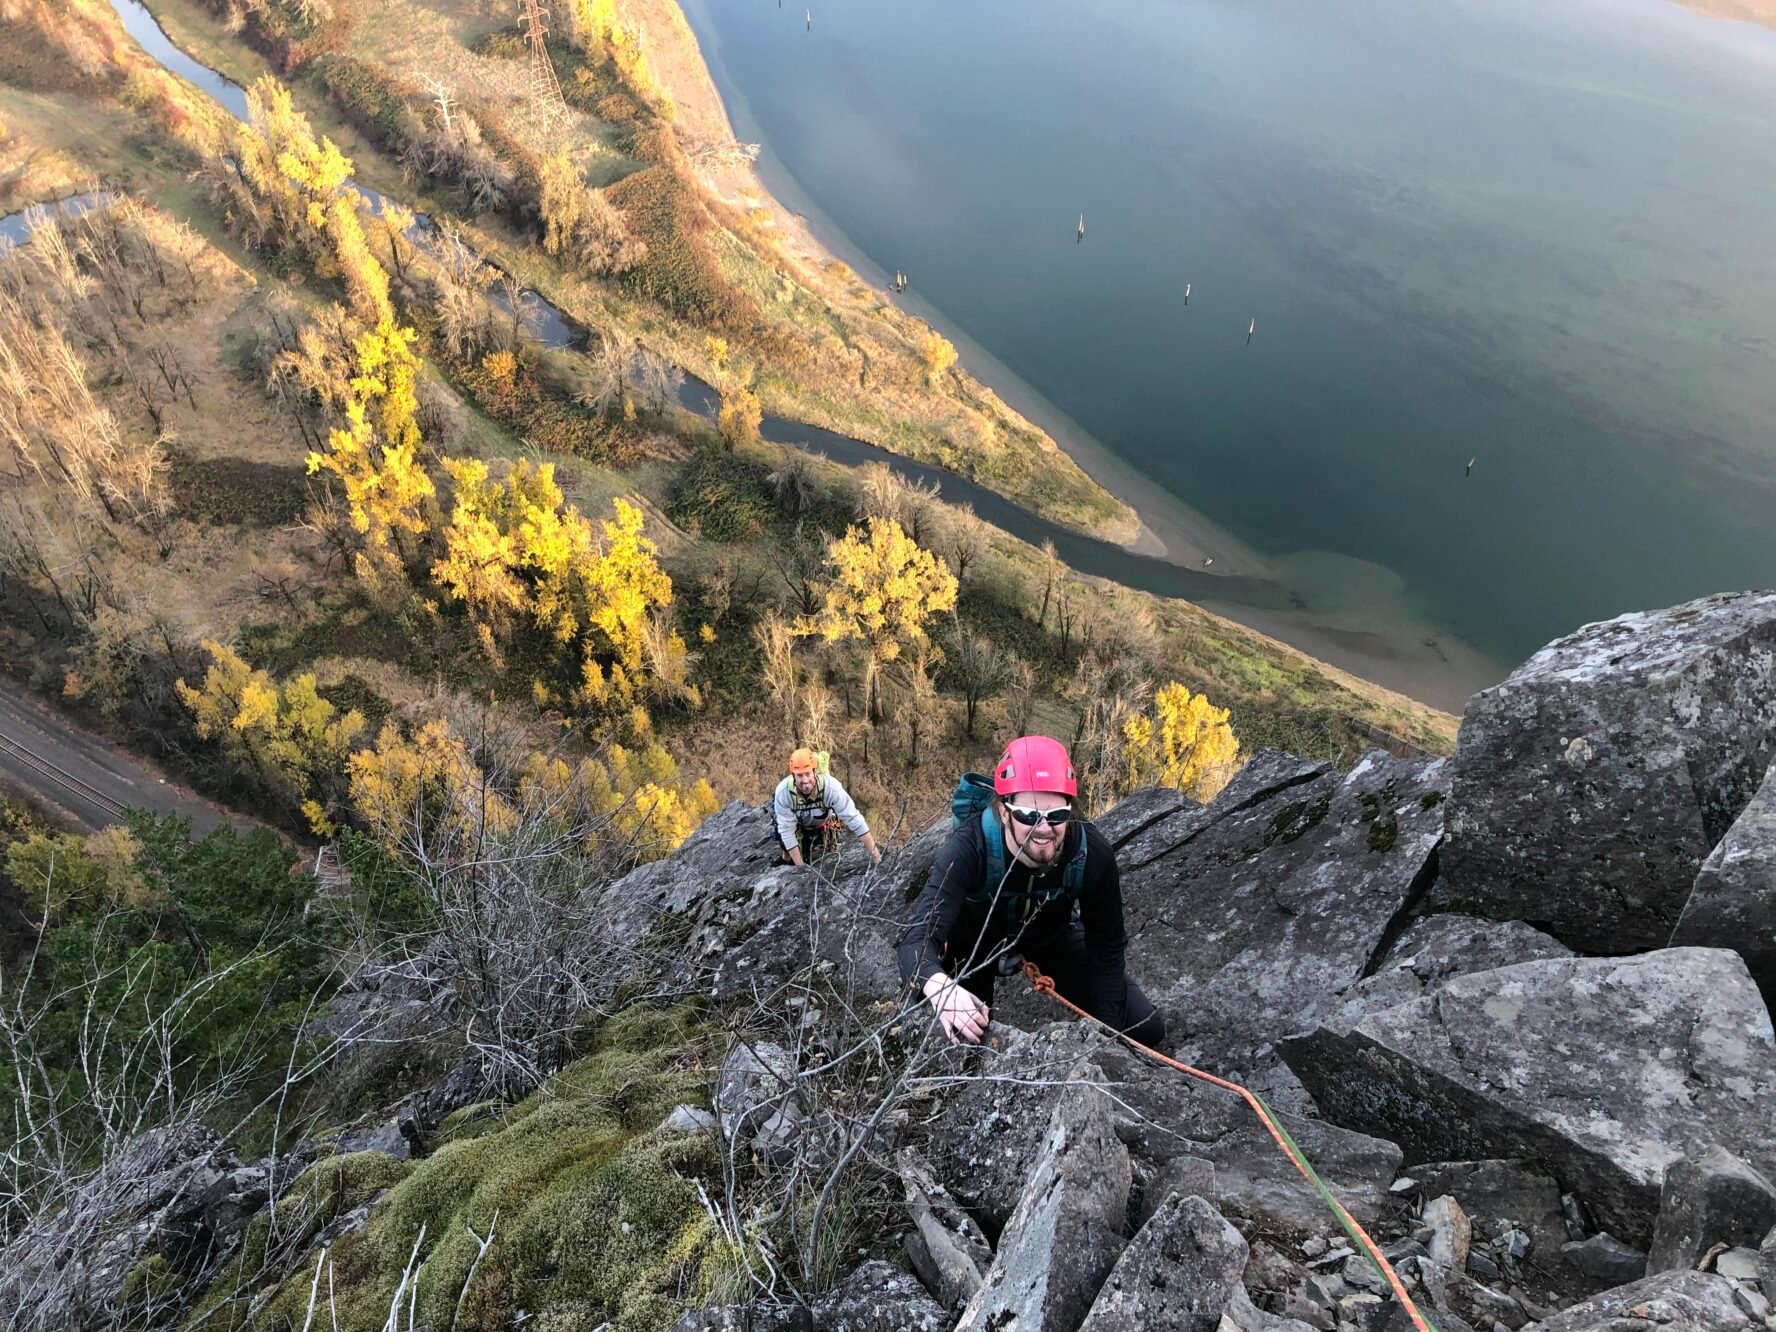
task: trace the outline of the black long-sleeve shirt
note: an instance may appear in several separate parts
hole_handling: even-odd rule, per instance
[[[1044,950],[1058,943],[1071,924],[1072,899],[1062,895],[1048,902],[1022,923],[1009,920],[1002,907],[967,900],[992,893],[984,836],[978,818],[953,831],[940,849],[897,946],[902,981],[918,993],[933,973],[942,970],[953,976],[995,954],[1008,935],[1015,938],[1012,949],[1039,963]],[[1106,1005],[1122,1002],[1127,944],[1115,851],[1092,823],[1070,822],[1061,855],[1045,877],[1057,891],[1066,865],[1077,852],[1080,836],[1086,837],[1087,858],[1078,900],[1089,964],[1088,988],[1093,999]],[[1034,871],[1016,859],[1008,845],[1005,893],[1029,887]]]

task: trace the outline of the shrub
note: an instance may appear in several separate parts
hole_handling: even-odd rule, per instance
[[[235,458],[196,459],[174,454],[171,460],[169,487],[175,515],[195,522],[214,525],[235,524],[268,528],[294,522],[309,501],[305,469]]]
[[[688,459],[674,480],[667,504],[668,515],[676,524],[713,541],[732,542],[755,540],[765,534],[779,518],[770,490],[767,467],[748,458],[705,450]]]
[[[523,34],[514,24],[484,34],[474,42],[470,48],[475,54],[496,59],[522,59],[528,55],[528,46]]]
[[[546,451],[608,463],[632,462],[636,443],[618,426],[574,402],[549,392],[530,368],[519,363],[509,352],[496,352],[476,363],[460,363],[454,368],[457,378],[489,416]]]
[[[331,56],[320,66],[320,77],[332,98],[351,122],[386,150],[398,153],[406,147],[413,119],[412,103],[421,90],[381,68],[348,56]]]

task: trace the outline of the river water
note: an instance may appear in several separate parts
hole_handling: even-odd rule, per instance
[[[877,272],[905,271],[937,320],[976,341],[1033,390],[1007,394],[1031,415],[1070,418],[1151,489],[1124,494],[1144,510],[1161,493],[1206,515],[1225,540],[1259,556],[1292,609],[1336,608],[1352,638],[1371,627],[1465,640],[1496,672],[1584,621],[1776,580],[1776,129],[1776,32],[1702,17],[1659,0],[1122,0],[1111,7],[1047,0],[841,0],[780,9],[766,0],[689,0],[687,10],[742,139],[762,141],[765,183],[810,217],[822,238]]]

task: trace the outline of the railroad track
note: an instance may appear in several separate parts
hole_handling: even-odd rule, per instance
[[[13,758],[62,791],[99,811],[109,819],[122,822],[126,813],[125,806],[83,780],[30,750],[10,737],[0,734],[0,755]]]

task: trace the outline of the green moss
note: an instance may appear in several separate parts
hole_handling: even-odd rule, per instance
[[[1390,851],[1395,844],[1398,834],[1398,824],[1391,810],[1385,816],[1378,819],[1371,826],[1368,839],[1368,844],[1371,850],[1379,852]]]
[[[589,1329],[607,1321],[626,1332],[667,1325],[675,1311],[705,1295],[725,1264],[697,1195],[697,1179],[712,1185],[720,1171],[715,1145],[706,1135],[656,1135],[652,1130],[676,1103],[705,1099],[705,1031],[693,1009],[630,1009],[584,1034],[588,1056],[570,1065],[478,1137],[455,1139],[409,1169],[375,1208],[363,1230],[336,1242],[332,1251],[340,1327],[379,1326],[423,1228],[416,1326],[449,1327],[460,1296],[463,1310],[455,1325],[467,1332],[507,1327],[520,1308],[543,1326]],[[307,1272],[298,1260],[279,1270],[282,1281],[255,1319],[267,1326],[300,1326],[307,1299]],[[476,1266],[477,1240],[492,1227],[495,1240]]]
[[[163,1254],[156,1253],[138,1262],[125,1277],[120,1298],[125,1324],[138,1319],[150,1320],[176,1296],[181,1281]]]
[[[1444,793],[1433,790],[1422,796],[1420,802],[1421,809],[1428,811],[1436,807],[1445,799]]]
[[[757,540],[775,525],[779,515],[768,489],[768,468],[756,459],[712,449],[700,451],[687,461],[672,486],[667,505],[668,516],[678,525],[709,540],[723,542]]]
[[[1274,816],[1263,840],[1263,846],[1267,847],[1277,842],[1289,843],[1296,840],[1323,820],[1330,807],[1330,795],[1324,795],[1311,803],[1303,801],[1292,802]]]
[[[185,1329],[210,1331],[245,1326],[249,1300],[257,1293],[267,1272],[281,1272],[285,1265],[303,1255],[316,1234],[325,1226],[404,1180],[413,1166],[381,1152],[357,1152],[325,1158],[304,1170],[275,1205],[260,1212],[249,1225],[237,1255],[216,1279],[184,1324]]]

